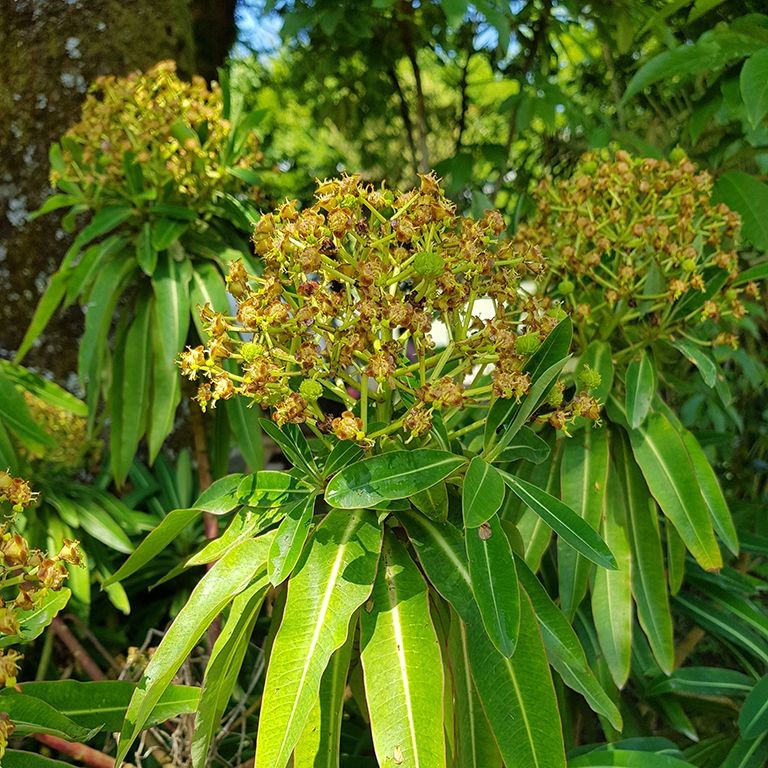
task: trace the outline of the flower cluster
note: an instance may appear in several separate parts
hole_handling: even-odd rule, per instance
[[[66,540],[58,553],[54,555],[30,547],[24,536],[14,528],[14,514],[22,512],[36,501],[38,495],[33,493],[27,482],[4,471],[0,471],[0,512],[3,505],[10,506],[10,512],[0,523],[0,635],[14,635],[19,633],[19,622],[18,611],[30,610],[50,591],[57,591],[62,588],[68,576],[65,564],[82,565],[82,555],[77,541]],[[3,668],[3,657],[0,652],[0,672]]]
[[[467,406],[488,404],[493,398],[524,398],[532,383],[524,366],[565,313],[521,291],[519,283],[540,271],[536,249],[517,248],[502,236],[506,226],[499,212],[488,212],[478,221],[457,216],[433,175],[423,175],[420,187],[404,193],[363,184],[357,175],[318,183],[315,204],[300,211],[292,201],[260,219],[253,235],[254,248],[265,264],[261,276],[249,275],[240,261],[231,263],[227,287],[236,301],[236,312],[228,317],[203,307],[202,316],[210,337],[209,345],[188,350],[181,356],[181,371],[191,379],[204,378],[196,397],[203,409],[239,394],[270,410],[277,424],[306,422],[315,430],[362,442],[401,430],[412,437],[430,431],[436,410],[447,421]],[[580,400],[556,405],[564,423],[597,408],[585,391]],[[439,345],[435,342],[438,326],[445,336]]]
[[[757,285],[733,286],[738,274],[737,248],[740,223],[739,216],[724,205],[712,203],[712,177],[698,169],[678,150],[670,161],[635,158],[621,150],[612,155],[607,151],[585,155],[570,178],[557,182],[542,180],[535,194],[537,213],[532,222],[519,228],[513,240],[519,249],[531,241],[540,246],[542,277],[536,289],[566,303],[580,328],[583,339],[609,339],[611,334],[623,335],[627,347],[696,330],[712,337],[715,343],[736,344],[736,336],[722,332],[718,320],[741,317],[746,313],[741,296],[758,297]]]
[[[165,199],[156,202],[199,205],[200,200],[210,200],[219,192],[238,192],[244,184],[229,172],[230,167],[250,168],[262,160],[258,139],[253,132],[246,133],[238,158],[225,159],[232,127],[225,116],[221,89],[214,83],[210,91],[202,78],[195,76],[190,84],[177,77],[175,62],[164,60],[145,73],[137,72],[124,77],[107,76],[96,80],[84,104],[81,119],[61,140],[62,164],[53,164],[50,183],[55,187],[63,181],[80,185],[95,198],[110,193],[129,199],[144,190],[160,191]]]

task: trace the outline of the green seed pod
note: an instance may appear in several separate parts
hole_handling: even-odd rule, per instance
[[[681,162],[687,158],[687,153],[681,147],[677,146],[670,153],[669,158],[671,163],[677,164]]]
[[[592,390],[600,386],[602,380],[600,373],[589,366],[585,365],[582,370],[578,373],[577,380],[581,386],[588,390]]]
[[[525,356],[531,355],[538,349],[541,344],[538,333],[532,332],[518,337],[515,341],[515,351],[518,355]]]
[[[561,281],[558,285],[558,292],[563,296],[571,294],[574,290],[575,286],[573,282],[566,278]]]
[[[240,353],[243,359],[247,362],[251,362],[260,356],[264,354],[264,347],[260,344],[253,342],[245,342],[240,349]]]
[[[313,402],[317,400],[322,396],[323,388],[321,384],[315,380],[311,379],[305,379],[301,384],[299,388],[299,393],[303,398],[309,402]]]
[[[416,254],[413,262],[413,266],[416,273],[424,277],[436,277],[442,274],[445,266],[445,262],[442,256],[438,254],[424,251]]]
[[[585,162],[581,166],[581,170],[584,175],[591,176],[596,172],[597,168],[597,164],[594,160],[590,160]]]
[[[696,267],[696,259],[688,258],[683,260],[681,265],[683,270],[684,271],[689,273],[694,271]]]
[[[546,314],[551,317],[555,318],[558,322],[566,318],[567,314],[561,307],[557,306],[558,307],[553,307],[547,310]]]
[[[546,401],[549,406],[555,408],[559,408],[563,401],[564,397],[564,385],[561,381],[557,381],[548,394]]]

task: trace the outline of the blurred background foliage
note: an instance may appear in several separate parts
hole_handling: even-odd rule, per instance
[[[767,277],[757,258],[768,249],[768,17],[761,0],[596,0],[592,3],[542,0],[367,0],[136,0],[128,5],[108,0],[21,0],[3,5],[0,20],[0,104],[0,276],[6,289],[0,308],[0,359],[10,360],[18,349],[45,288],[99,205],[98,196],[84,191],[67,223],[64,207],[34,219],[29,214],[50,199],[48,148],[76,123],[89,86],[97,77],[150,69],[160,61],[174,59],[181,76],[219,80],[238,102],[258,143],[259,162],[232,192],[231,207],[205,214],[227,226],[226,247],[246,254],[249,219],[290,197],[309,202],[315,179],[356,171],[367,181],[410,186],[419,172],[435,168],[460,209],[478,215],[489,206],[503,210],[510,234],[536,215],[535,190],[542,177],[570,177],[583,153],[613,146],[642,157],[667,158],[679,148],[714,178],[714,196],[742,215],[741,267],[757,280]],[[113,296],[119,322],[100,329],[99,385],[89,388],[72,339],[82,337],[90,296],[72,299],[31,345],[24,364],[65,386],[72,394],[7,361],[0,368],[0,464],[31,478],[44,501],[27,520],[27,536],[40,547],[75,536],[83,541],[90,570],[73,569],[71,612],[81,620],[92,620],[85,641],[103,642],[115,653],[167,621],[180,608],[195,578],[156,590],[126,628],[122,618],[145,588],[191,556],[203,529],[200,523],[136,579],[101,596],[97,588],[138,540],[170,511],[189,507],[200,489],[230,469],[235,441],[252,470],[263,460],[259,446],[243,446],[253,418],[230,408],[194,425],[166,366],[157,386],[164,423],[148,447],[142,440],[151,411],[122,414],[131,438],[114,440],[111,463],[98,427],[114,423],[114,378],[139,359],[148,370],[153,363],[139,352],[151,332],[151,311],[136,301],[154,302],[152,287],[166,271],[199,270],[198,288],[223,310],[227,300],[221,275],[232,252],[210,256],[203,232],[142,235],[148,222],[137,216],[117,222],[121,247],[145,248],[145,262],[131,272],[135,284]],[[670,735],[695,765],[721,765],[731,745],[722,739],[745,692],[768,670],[765,590],[768,549],[768,409],[766,405],[766,303],[756,299],[739,322],[740,347],[714,350],[721,375],[717,387],[708,387],[684,365],[665,385],[664,397],[705,448],[734,513],[743,553],[729,563],[720,593],[696,565],[672,604],[682,660],[705,672],[664,680],[648,649],[633,646],[633,670],[626,696],[638,702],[624,736]],[[575,740],[616,738],[609,725],[567,724]],[[176,347],[196,340],[196,327],[185,320]],[[764,747],[732,765],[762,766]],[[29,652],[50,673],[50,647]],[[576,615],[575,623],[588,649],[591,623]],[[174,285],[183,285],[185,306],[195,299],[185,272]],[[716,698],[703,694],[702,680],[716,682]],[[719,666],[746,676],[744,681],[710,669]],[[130,332],[137,315],[146,326]]]

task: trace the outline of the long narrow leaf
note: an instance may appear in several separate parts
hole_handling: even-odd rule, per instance
[[[401,764],[424,768],[440,768],[446,764],[441,708],[435,706],[443,697],[443,665],[436,634],[430,618],[427,585],[403,546],[391,533],[385,537],[378,573],[372,594],[372,606],[361,613],[361,652],[367,701],[375,750],[380,765]]]
[[[381,531],[372,512],[361,510],[332,510],[318,527],[289,584],[282,624],[276,635],[271,655],[258,731],[256,768],[284,768],[304,728],[319,690],[321,679],[332,653],[344,643],[352,614],[371,594],[381,545]]]

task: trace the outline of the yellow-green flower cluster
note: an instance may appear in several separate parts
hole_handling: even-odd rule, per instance
[[[722,332],[716,321],[744,316],[742,294],[757,297],[757,285],[749,284],[736,288],[733,284],[739,273],[737,251],[740,222],[738,215],[723,205],[712,202],[712,177],[698,170],[682,152],[676,152],[672,161],[633,157],[624,151],[606,152],[585,154],[570,178],[557,182],[542,180],[535,194],[537,213],[532,222],[519,228],[513,240],[520,247],[532,242],[541,248],[542,276],[536,289],[566,303],[584,337],[609,339],[612,333],[623,334],[628,342],[647,342],[680,334],[711,320],[709,330],[717,343],[736,344],[736,337]]]
[[[97,201],[110,194],[122,203],[145,190],[155,202],[184,205],[212,199],[219,192],[239,192],[245,185],[229,172],[229,162],[223,158],[230,136],[231,124],[224,118],[222,92],[215,82],[210,90],[202,78],[195,76],[190,84],[177,77],[175,62],[163,60],[145,73],[137,72],[124,77],[107,76],[96,80],[83,106],[81,120],[66,133],[61,141],[63,168],[54,164],[50,181],[54,187],[63,182],[75,182]],[[262,160],[258,140],[252,131],[243,138],[244,146],[238,148],[238,157],[229,159],[234,167],[251,168]]]
[[[265,266],[261,275],[248,275],[240,261],[232,264],[227,283],[238,307],[230,317],[203,308],[203,318],[211,338],[206,348],[187,349],[180,362],[184,375],[204,378],[196,397],[202,408],[213,407],[219,400],[242,394],[269,410],[277,424],[306,422],[318,430],[361,441],[400,431],[415,437],[430,430],[436,410],[448,419],[466,406],[486,404],[494,398],[523,398],[532,386],[524,365],[565,313],[521,291],[520,282],[540,270],[538,257],[529,248],[517,249],[503,237],[505,226],[500,213],[488,212],[478,221],[458,216],[433,175],[423,175],[420,187],[404,193],[363,184],[357,175],[318,183],[315,204],[300,211],[292,201],[260,219],[252,240]],[[444,346],[434,345],[436,322],[441,323],[446,337]],[[567,421],[583,414],[561,403],[559,409]],[[478,308],[483,302],[488,310],[482,320]]]

